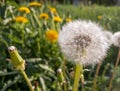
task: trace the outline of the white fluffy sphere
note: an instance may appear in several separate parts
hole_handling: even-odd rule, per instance
[[[112,41],[115,46],[120,47],[120,32],[116,32],[116,34],[115,32],[112,38]]]
[[[59,33],[58,42],[61,48],[61,50],[67,58],[69,60],[76,63],[80,63],[84,65],[94,64],[98,63],[103,60],[104,57],[106,56],[107,50],[109,47],[108,40],[103,31],[102,31],[103,29],[97,24],[90,21],[76,20],[74,21],[69,23],[63,26],[61,31]]]

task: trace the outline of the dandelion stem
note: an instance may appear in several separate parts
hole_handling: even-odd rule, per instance
[[[30,91],[34,91],[32,87],[32,85],[28,77],[23,69],[20,69],[20,73],[22,74],[24,78],[27,83],[27,84],[29,87]]]
[[[38,49],[38,53],[39,55],[41,51],[41,47],[40,43],[42,39],[42,35],[43,37],[41,29],[42,26],[39,20],[39,19],[33,11],[33,16],[36,21],[38,25],[38,32],[37,45]]]
[[[37,16],[35,16],[37,15],[33,13],[33,15],[40,28],[41,28],[41,24]]]
[[[112,76],[109,83],[108,90],[106,91],[110,91],[112,87],[113,80],[116,73],[117,68],[120,58],[120,47],[119,50],[117,58],[113,71]]]
[[[73,91],[78,91],[79,81],[82,74],[83,76],[83,68],[81,64],[78,63],[76,64],[75,75],[73,88]]]
[[[25,34],[24,27],[24,23],[22,23],[20,27],[21,29],[22,34],[21,32],[22,43],[22,47],[24,47],[25,43],[24,45],[25,39]]]
[[[66,72],[65,74],[66,68],[66,61],[64,57],[63,69],[63,73],[64,77],[66,77]],[[65,80],[66,83],[62,84],[64,85],[64,91],[67,91],[67,84],[66,79]]]
[[[101,66],[101,64],[100,62],[97,66],[96,72],[95,75],[93,82],[93,88],[92,86],[93,90],[93,91],[97,90],[96,89],[97,84],[96,84],[98,76],[99,71]]]

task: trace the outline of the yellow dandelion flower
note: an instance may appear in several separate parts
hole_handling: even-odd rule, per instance
[[[40,18],[44,19],[48,19],[48,14],[47,13],[43,13],[39,15],[40,17]]]
[[[46,31],[46,37],[48,41],[52,42],[52,43],[57,41],[58,39],[58,32],[54,30],[50,30]]]
[[[65,21],[67,22],[71,22],[73,20],[70,18],[66,18]]]
[[[22,16],[17,16],[17,18],[16,16],[14,20],[17,22],[22,23],[27,23],[28,21],[28,19]]]
[[[57,16],[52,19],[56,22],[62,22],[62,19],[59,17]]]
[[[30,12],[29,8],[28,8],[24,6],[20,7],[18,10],[21,12],[30,13]]]
[[[56,13],[57,12],[55,8],[51,7],[52,8],[49,8],[52,13]]]
[[[96,17],[100,20],[102,19],[102,16],[101,17],[100,15]]]
[[[37,2],[33,2],[29,3],[29,6],[37,6],[41,7],[43,5],[41,3]]]

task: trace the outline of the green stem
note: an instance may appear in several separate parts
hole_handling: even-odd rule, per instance
[[[81,64],[77,63],[76,65],[75,76],[73,88],[73,91],[78,91],[79,81],[82,74],[83,76],[83,66]]]
[[[16,71],[12,71],[14,72],[4,72],[0,73],[0,76],[12,75],[19,73]]]
[[[85,91],[84,86],[84,75],[81,75],[81,79],[82,87],[82,91]]]
[[[116,61],[112,75],[112,76],[109,83],[108,90],[106,91],[111,91],[113,80],[116,73],[119,62],[120,58],[120,47],[119,49],[118,56]]]
[[[110,63],[108,63],[105,67],[102,73],[102,78],[104,78],[105,73],[106,73],[110,66]]]
[[[67,91],[66,84],[67,83],[63,83],[64,89],[64,91]]]
[[[56,29],[55,26],[55,24],[53,20],[52,21],[52,29]]]
[[[30,19],[31,25],[34,29],[32,30],[37,29],[34,22],[33,16],[34,15],[30,14]]]
[[[32,85],[29,79],[24,70],[21,69],[20,71],[24,78],[27,83],[28,87],[29,87],[30,91],[34,91],[34,88],[33,90]]]
[[[5,40],[1,39],[0,40],[0,41],[4,43],[7,48],[9,46],[7,42]]]
[[[35,19],[39,26],[39,28],[41,28],[41,24],[38,18],[35,14],[34,12],[33,15]]]
[[[25,43],[24,45],[25,39],[25,32],[24,27],[24,23],[22,23],[20,27],[22,34],[21,32],[22,43],[22,47],[24,47]]]
[[[65,74],[66,68],[66,61],[64,57],[63,69],[63,73],[64,77],[66,78],[66,72]],[[64,86],[64,91],[67,91],[67,82],[63,84]],[[67,80],[65,78],[65,81]]]
[[[39,20],[39,19],[34,12],[32,13],[34,18],[38,25],[38,35],[37,42],[38,54],[42,53],[41,52],[41,47],[40,43],[42,39],[43,34],[41,30],[42,26]]]
[[[93,91],[95,91],[97,86],[96,82],[97,82],[98,75],[101,65],[101,64],[100,62],[97,66],[95,76],[93,82],[93,88],[92,86]]]

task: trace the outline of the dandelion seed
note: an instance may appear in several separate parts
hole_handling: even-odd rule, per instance
[[[116,34],[115,32],[112,38],[112,40],[113,44],[117,47],[120,47],[120,32],[116,32]]]
[[[108,40],[105,35],[104,35],[102,30],[103,30],[98,24],[94,23],[90,22],[92,21],[87,21],[78,20],[71,22],[67,24],[64,26],[63,27],[59,34],[58,39],[59,44],[61,48],[61,50],[65,55],[68,59],[69,60],[75,62],[75,63],[78,62],[83,65],[95,64],[98,63],[106,56],[107,50],[109,47]]]

